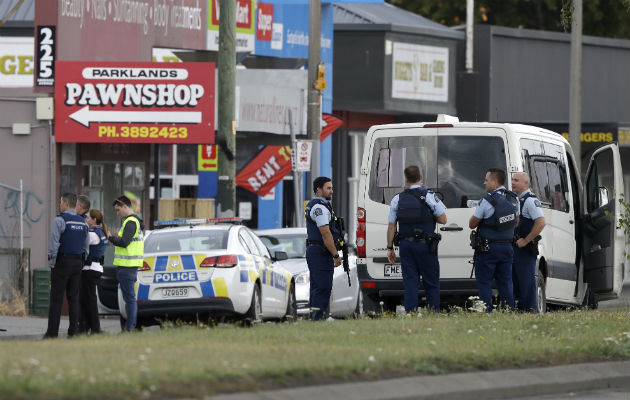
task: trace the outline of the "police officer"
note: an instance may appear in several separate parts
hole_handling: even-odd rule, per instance
[[[114,265],[117,266],[117,277],[121,290],[125,304],[125,308],[127,315],[124,328],[127,332],[135,330],[137,315],[137,307],[135,290],[134,286],[137,279],[137,268],[143,265],[144,251],[143,234],[144,226],[142,221],[137,215],[133,213],[131,200],[124,195],[117,198],[113,204],[116,212],[123,220],[122,226],[118,233],[118,236],[110,235],[109,240],[115,247]]]
[[[436,247],[434,252],[430,247],[431,236],[435,233],[436,221],[444,225],[447,220],[445,212],[447,207],[432,192],[420,186],[422,176],[418,167],[414,165],[405,168],[404,173],[406,184],[409,188],[393,197],[390,206],[390,212],[388,217],[387,246],[388,261],[394,265],[396,258],[393,243],[397,222],[399,227],[400,243],[399,247],[404,289],[404,305],[406,313],[416,310],[418,306],[419,275],[422,278],[427,300],[427,307],[434,312],[439,311],[440,299],[439,265]]]
[[[520,219],[515,231],[518,238],[514,246],[514,255],[512,273],[514,294],[517,310],[532,312],[537,312],[536,301],[536,265],[537,251],[532,253],[532,246],[537,246],[537,242],[531,243],[542,231],[546,224],[542,210],[541,203],[529,188],[530,180],[528,175],[524,172],[516,172],[512,178],[512,188],[519,195],[520,209]]]
[[[87,218],[87,214],[90,209],[91,202],[90,201],[88,196],[84,195],[78,195],[75,210],[77,214],[81,216],[85,219]]]
[[[44,338],[58,338],[59,327],[64,291],[67,297],[69,308],[69,318],[68,337],[72,337],[77,333],[79,314],[79,293],[81,272],[83,265],[83,259],[87,256],[89,249],[88,227],[84,219],[76,213],[75,209],[77,198],[75,194],[65,192],[60,199],[60,213],[54,220],[50,235],[48,259],[51,270],[51,288],[48,321],[48,326]]]
[[[469,227],[473,229],[479,227],[478,232],[481,237],[488,242],[487,252],[476,250],[475,257],[475,273],[480,299],[485,303],[488,312],[492,312],[492,281],[496,280],[501,304],[514,308],[512,277],[513,247],[514,227],[518,223],[519,203],[516,194],[505,188],[506,173],[502,169],[491,168],[487,171],[484,183],[487,193],[480,202],[469,222]]]
[[[307,242],[306,257],[310,275],[310,296],[311,318],[316,321],[325,318],[329,303],[332,287],[334,267],[341,265],[342,261],[337,251],[336,244],[339,237],[339,231],[335,225],[335,217],[330,202],[333,192],[332,180],[327,177],[318,177],[313,182],[313,189],[315,196],[306,206],[305,213],[307,232]]]

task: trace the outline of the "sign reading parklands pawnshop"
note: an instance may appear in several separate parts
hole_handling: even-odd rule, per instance
[[[214,122],[215,63],[156,63],[86,62],[56,62],[55,67],[55,138],[57,142],[167,143],[214,144]]]

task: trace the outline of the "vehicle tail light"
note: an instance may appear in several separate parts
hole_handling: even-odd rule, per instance
[[[222,255],[217,258],[216,267],[219,268],[228,268],[235,267],[238,263],[238,257],[235,255]]]
[[[427,128],[431,128],[448,127],[453,127],[453,124],[435,123],[431,123],[433,124],[426,124],[422,127]]]
[[[362,286],[366,288],[370,288],[375,289],[376,287],[376,282],[362,282]]]
[[[199,267],[202,268],[207,268],[214,267],[216,263],[217,257],[207,257],[200,263]]]
[[[359,207],[357,210],[357,223],[356,239],[357,253],[357,257],[362,258],[366,258],[366,213],[365,209]]]
[[[144,261],[142,266],[138,268],[138,271],[150,271],[151,269],[151,268],[146,261]]]

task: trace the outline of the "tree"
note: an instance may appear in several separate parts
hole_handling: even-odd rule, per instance
[[[572,0],[475,0],[475,24],[486,24],[529,29],[556,31],[569,31],[566,19],[570,20]],[[583,3],[583,35],[626,39],[630,39],[630,0],[588,0]],[[386,0],[392,4],[447,26],[454,26],[464,24],[466,17],[466,0]]]

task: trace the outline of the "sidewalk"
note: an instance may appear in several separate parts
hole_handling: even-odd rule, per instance
[[[4,330],[0,332],[0,340],[38,340],[42,338],[47,328],[47,317],[22,317],[0,316],[0,329]],[[119,316],[111,316],[105,318],[101,317],[100,322],[102,330],[107,332],[116,333],[121,332]],[[59,338],[65,338],[68,328],[68,316],[62,316],[60,324],[59,333]]]
[[[331,399],[360,400],[444,399],[454,400],[465,399],[499,399],[560,393],[570,393],[608,388],[625,388],[630,395],[630,361],[617,361],[615,362],[589,363],[547,367],[450,374],[435,376],[424,376],[375,381],[313,386],[251,393],[243,393],[205,397],[206,400],[286,400],[290,399],[311,400]]]

